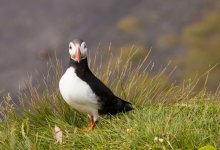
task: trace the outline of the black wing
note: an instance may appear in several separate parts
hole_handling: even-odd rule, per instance
[[[95,94],[100,97],[111,97],[113,96],[114,98],[114,95],[112,91],[103,83],[89,70],[87,70],[83,80],[87,83],[89,84],[89,85],[92,89]]]
[[[111,90],[103,83],[102,83],[89,69],[84,77],[84,80],[87,82],[94,92],[99,98],[99,102],[101,105],[100,109],[99,110],[99,114],[111,114],[113,115],[119,112],[124,112],[129,111],[133,109],[132,104],[115,96]]]

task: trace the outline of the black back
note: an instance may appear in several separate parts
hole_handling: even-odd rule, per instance
[[[88,84],[99,99],[98,101],[100,105],[100,109],[98,110],[99,114],[111,114],[113,115],[119,112],[123,112],[132,110],[133,109],[132,104],[121,99],[115,96],[110,89],[101,82],[91,71],[88,66],[87,58],[86,58],[82,60],[81,59],[80,63],[77,62],[72,59],[70,59],[70,61],[69,66],[70,66],[74,67],[76,72],[77,76]]]

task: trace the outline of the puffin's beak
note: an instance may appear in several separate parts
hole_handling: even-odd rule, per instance
[[[76,58],[78,62],[79,63],[80,63],[81,57],[80,48],[78,48],[77,51]]]

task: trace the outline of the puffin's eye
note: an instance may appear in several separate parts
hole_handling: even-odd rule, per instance
[[[86,44],[85,43],[84,48],[87,48]]]
[[[72,49],[72,46],[70,44],[69,49]]]

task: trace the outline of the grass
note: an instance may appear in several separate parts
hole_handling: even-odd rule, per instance
[[[195,74],[195,70],[199,73],[204,72],[211,66],[213,66],[217,64],[219,64],[220,57],[219,48],[220,50],[220,45],[219,41],[220,37],[220,13],[219,8],[218,10],[212,11],[207,13],[198,21],[190,25],[186,26],[184,30],[183,31],[183,42],[187,48],[185,57],[184,55],[180,62],[184,69],[183,68],[182,76],[185,78],[194,74]],[[207,86],[211,89],[215,89],[217,84],[215,83],[219,81],[220,67],[220,65],[217,65],[215,69],[211,72],[208,84]]]
[[[48,67],[48,74],[39,78],[38,84],[32,85],[31,79],[26,85],[28,90],[22,92],[19,96],[20,102],[16,105],[9,95],[2,98],[0,109],[1,120],[0,123],[0,149],[103,149],[197,149],[205,146],[219,148],[220,146],[220,94],[219,90],[213,93],[207,93],[205,86],[201,87],[201,91],[197,93],[193,91],[198,82],[197,78],[193,80],[184,81],[181,85],[177,85],[167,82],[170,78],[165,74],[169,71],[168,66],[164,66],[157,74],[152,75],[154,64],[149,60],[148,55],[136,64],[130,62],[135,55],[132,48],[130,54],[126,61],[122,61],[123,53],[116,60],[109,57],[105,68],[96,64],[96,58],[91,59],[90,66],[97,76],[104,82],[119,96],[129,101],[134,104],[135,110],[125,114],[121,113],[116,116],[102,116],[94,129],[87,133],[81,132],[76,128],[81,128],[87,126],[88,120],[87,116],[79,113],[69,107],[63,100],[58,90],[58,81],[63,72],[61,63],[57,60]],[[54,129],[56,125],[62,131],[62,143],[56,142],[54,135]],[[115,67],[111,65],[113,59],[115,63]]]

